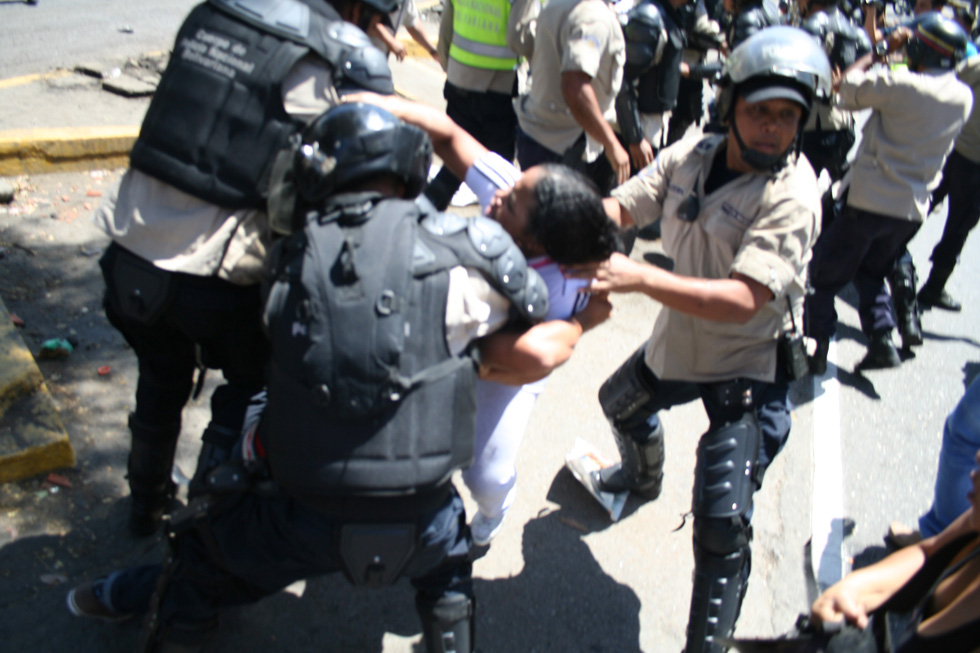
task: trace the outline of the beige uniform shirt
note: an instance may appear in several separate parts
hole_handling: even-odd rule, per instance
[[[980,163],[980,116],[975,99],[976,92],[980,87],[980,55],[975,55],[960,64],[957,69],[957,75],[960,80],[969,87],[974,95],[974,103],[971,113],[955,143],[954,149],[961,155],[973,163]]]
[[[134,169],[129,169],[117,186],[108,193],[94,215],[95,224],[120,245],[164,270],[204,276],[217,276],[242,286],[260,282],[271,233],[265,213],[254,209],[235,210],[217,206]],[[297,63],[283,82],[283,103],[289,114],[308,121],[338,102],[330,70],[319,57],[308,56]]]
[[[789,305],[793,307],[797,328],[801,330],[806,268],[814,241],[819,234],[820,198],[814,173],[804,156],[774,174],[742,174],[705,197],[704,185],[716,154],[724,156],[725,135],[713,135],[700,139],[685,139],[662,151],[653,164],[611,193],[641,227],[660,218],[664,250],[675,262],[675,274],[704,279],[725,279],[738,272],[766,286],[775,296],[745,324],[725,323],[697,318],[666,307],[661,310],[646,349],[646,363],[658,378],[699,382],[716,382],[741,377],[770,382],[775,378],[778,336],[792,330]],[[699,198],[700,210],[693,222],[678,218],[678,206],[693,193]]]
[[[616,12],[603,0],[549,0],[538,17],[533,52],[530,62],[531,86],[529,93],[515,100],[515,108],[521,129],[539,143],[560,155],[580,137],[584,131],[572,115],[561,92],[561,74],[570,71],[584,72],[589,75],[601,111],[610,123],[615,123],[615,99],[620,89],[625,58],[625,42]]]
[[[846,110],[874,109],[863,127],[859,149],[844,184],[849,189],[848,206],[899,219],[922,222],[927,215],[930,192],[938,185],[945,160],[970,111],[972,100],[970,89],[956,79],[955,73],[922,74],[885,68],[877,68],[864,72],[854,70],[845,76],[836,98],[837,104]]]

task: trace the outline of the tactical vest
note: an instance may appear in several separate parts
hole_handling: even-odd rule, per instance
[[[507,45],[506,38],[507,27],[511,4],[509,0],[453,0],[453,34],[448,56],[463,64],[477,68],[496,70],[514,70],[517,64],[517,58]]]
[[[273,477],[288,493],[313,503],[339,496],[395,496],[426,492],[447,483],[453,471],[470,464],[473,456],[476,365],[471,355],[452,355],[446,343],[445,320],[450,268],[461,265],[478,270],[529,319],[542,319],[547,309],[547,291],[539,275],[527,266],[519,251],[499,225],[488,218],[466,219],[421,210],[418,203],[361,193],[333,197],[322,214],[310,216],[305,229],[279,242],[272,251],[264,321],[272,344],[268,383],[268,404],[259,429]]]
[[[666,3],[657,3],[667,37],[664,47],[661,61],[639,77],[637,84],[637,101],[639,111],[643,113],[662,113],[673,109],[677,99],[680,80],[680,66],[686,41],[685,35],[676,12]]]
[[[211,0],[194,8],[179,30],[171,59],[156,91],[131,154],[131,166],[210,203],[231,208],[264,208],[271,166],[276,154],[302,124],[289,116],[282,104],[282,81],[296,63],[312,51],[334,68],[334,88],[342,88],[345,83],[380,93],[394,92],[386,61],[359,29],[345,22],[325,3],[315,9],[303,0]]]

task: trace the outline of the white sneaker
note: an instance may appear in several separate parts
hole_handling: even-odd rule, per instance
[[[487,546],[499,531],[505,516],[505,512],[495,517],[486,517],[482,512],[477,512],[472,521],[470,527],[475,546]]]

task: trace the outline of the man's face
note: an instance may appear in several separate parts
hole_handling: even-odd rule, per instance
[[[779,98],[752,103],[747,102],[741,96],[736,99],[734,114],[734,120],[740,135],[746,147],[769,155],[780,155],[788,150],[795,140],[803,110],[799,104],[790,100]],[[742,168],[739,164],[747,166],[742,159],[740,148],[734,137],[729,138],[728,145],[734,156],[729,159],[730,167],[747,173],[752,168]]]
[[[528,232],[528,212],[534,201],[534,188],[543,173],[543,169],[539,167],[533,167],[523,173],[515,185],[508,189],[498,190],[487,209],[487,216],[497,221],[512,238],[525,254],[536,245],[533,239]]]

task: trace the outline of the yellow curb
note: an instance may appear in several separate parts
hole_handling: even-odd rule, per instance
[[[0,175],[7,176],[65,171],[75,171],[102,168],[125,167],[128,163],[129,153],[139,133],[139,126],[105,126],[91,127],[9,130],[0,133]]]
[[[59,70],[51,72],[27,75],[0,80],[0,89],[5,89],[28,84],[47,79],[52,79],[62,77],[73,74],[71,70]]]
[[[75,454],[60,417],[35,361],[14,327],[5,305],[0,299],[0,369],[4,370],[0,395],[3,399],[3,411],[0,415],[0,483],[17,480],[75,464]]]

